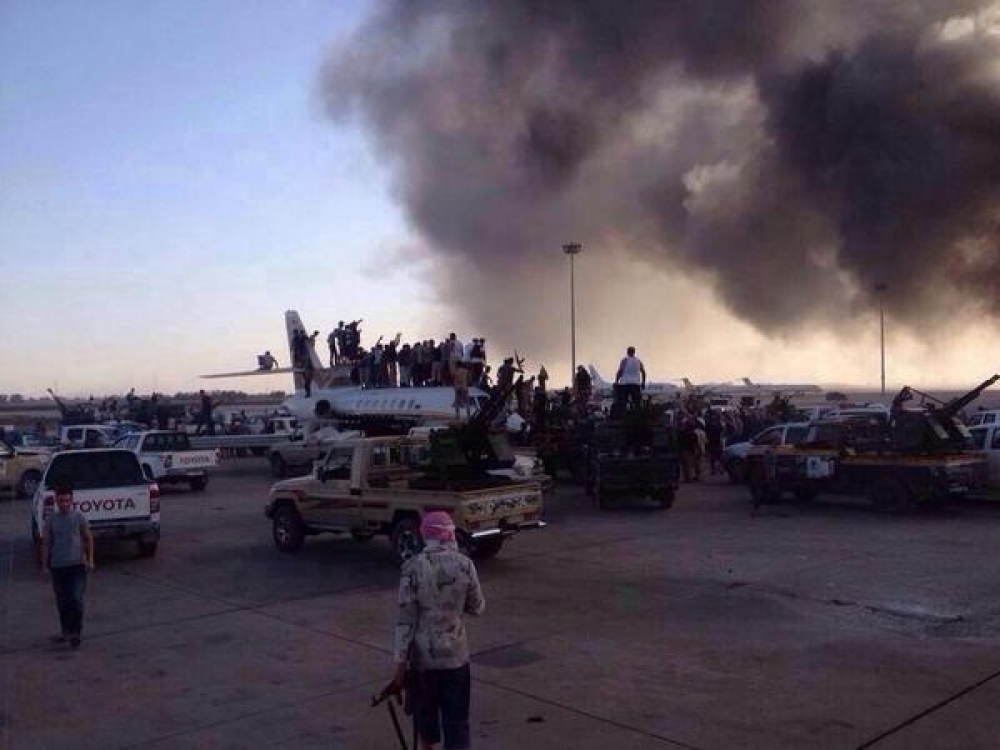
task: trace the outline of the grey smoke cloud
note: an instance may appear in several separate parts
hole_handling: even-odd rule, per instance
[[[957,311],[1000,316],[1000,34],[989,28],[990,4],[980,1],[845,0],[831,4],[803,0],[516,0],[487,2],[401,0],[386,3],[347,45],[331,56],[322,76],[325,101],[332,115],[359,115],[394,170],[394,186],[411,222],[436,257],[443,293],[490,335],[500,327],[530,330],[534,346],[543,349],[564,336],[561,243],[582,240],[589,259],[613,277],[615,265],[629,259],[661,272],[684,274],[710,287],[729,310],[771,336],[815,325],[832,328],[877,306],[874,285],[886,279],[896,320],[912,327],[937,324]],[[614,306],[610,284],[588,290],[595,310]]]

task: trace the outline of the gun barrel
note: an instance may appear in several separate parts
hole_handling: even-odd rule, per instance
[[[951,417],[955,416],[959,411],[979,397],[981,393],[998,381],[1000,378],[1000,374],[995,374],[981,383],[976,387],[965,394],[954,399],[943,406],[940,411]]]

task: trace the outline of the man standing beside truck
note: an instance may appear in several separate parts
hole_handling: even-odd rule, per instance
[[[485,602],[473,562],[457,550],[454,524],[450,516],[441,510],[425,514],[420,528],[426,547],[404,563],[398,596],[399,612],[395,633],[394,651],[396,666],[393,684],[397,689],[403,685],[407,664],[418,672],[414,708],[417,727],[424,750],[434,747],[443,737],[446,750],[470,748],[470,727],[469,723],[470,683],[469,652],[463,614],[477,616],[485,610]]]
[[[43,571],[50,573],[61,625],[61,634],[55,638],[60,642],[68,641],[72,648],[78,648],[81,643],[85,593],[88,571],[94,570],[94,544],[87,520],[83,513],[73,507],[73,490],[68,484],[55,487],[56,512],[47,519],[41,541],[41,556]]]

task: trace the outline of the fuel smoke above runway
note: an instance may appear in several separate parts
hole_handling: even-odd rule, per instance
[[[885,298],[895,324],[930,332],[960,318],[1000,318],[1000,15],[995,4],[969,1],[859,0],[819,3],[803,0],[554,0],[487,2],[401,0],[382,4],[367,24],[330,57],[323,76],[324,99],[333,116],[358,116],[391,168],[397,195],[432,259],[436,290],[488,334],[516,325],[536,350],[554,350],[565,340],[566,261],[558,249],[569,240],[582,241],[591,273],[585,300],[594,322],[629,305],[628,280],[615,269],[636,264],[697,289],[709,288],[728,311],[766,336],[795,337],[805,330],[842,332],[878,307],[876,284],[890,282]],[[698,303],[673,284],[674,307]]]

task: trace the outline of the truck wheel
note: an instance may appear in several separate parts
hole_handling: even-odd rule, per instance
[[[604,510],[608,510],[614,507],[615,504],[612,498],[608,493],[604,492],[599,487],[595,488],[595,492],[599,509]]]
[[[798,503],[803,504],[810,502],[817,496],[818,490],[812,486],[800,486],[794,489],[794,497]]]
[[[393,555],[397,562],[401,564],[414,555],[420,552],[423,547],[423,542],[419,528],[419,521],[411,516],[404,516],[395,523],[390,534],[390,542],[392,547]]]
[[[668,509],[673,505],[675,498],[675,490],[672,488],[666,488],[657,491],[654,493],[653,498],[658,504],[659,509],[664,510]]]
[[[21,477],[16,488],[17,494],[23,497],[33,497],[41,481],[41,472],[34,470],[28,470]]]
[[[477,560],[484,560],[496,557],[502,549],[505,539],[499,535],[491,537],[474,542],[471,548],[471,556]]]
[[[902,482],[891,479],[883,479],[875,482],[869,489],[867,494],[875,507],[884,512],[895,513],[903,511],[912,506],[914,498],[909,488]]]
[[[190,487],[192,491],[203,491],[206,489],[208,482],[208,477],[207,476],[194,478],[190,481]]]
[[[140,539],[138,542],[138,546],[139,556],[143,558],[151,558],[156,555],[158,547],[158,540],[147,541]]]
[[[755,466],[748,469],[747,476],[747,480],[755,508],[765,504],[771,503],[776,501],[778,497],[776,489],[768,484],[762,468]]]
[[[283,459],[280,454],[275,453],[270,456],[270,463],[272,475],[276,478],[284,478],[287,473],[287,467]]]
[[[740,484],[746,481],[746,471],[745,462],[741,459],[737,458],[730,461],[725,467],[725,468],[732,484]]]
[[[292,505],[286,503],[278,508],[273,516],[272,535],[277,548],[282,552],[293,553],[301,549],[305,536],[305,530],[300,515]]]

